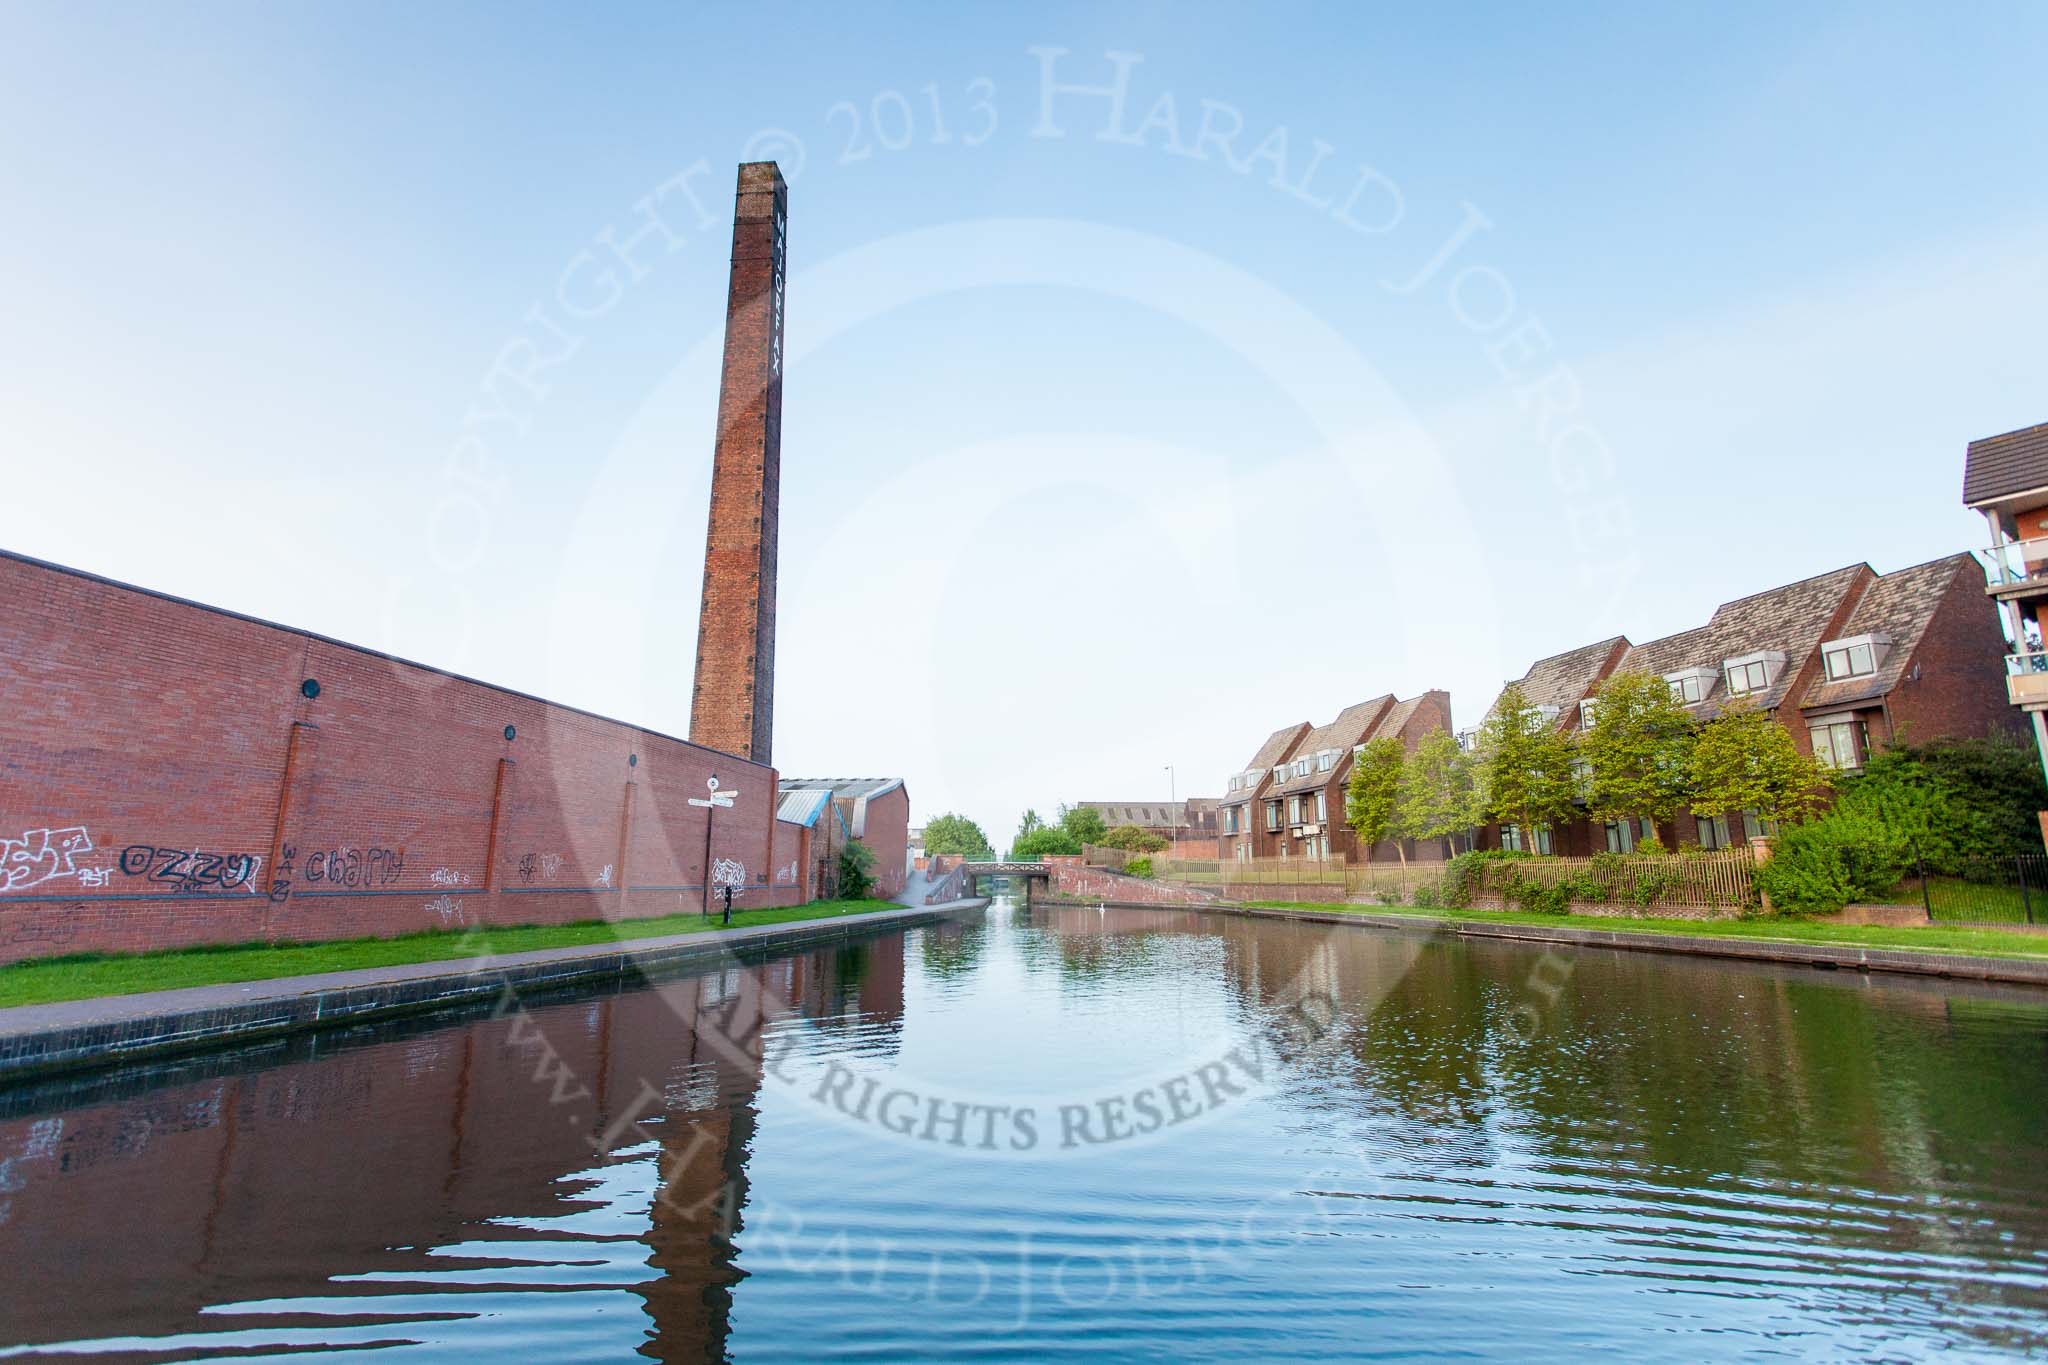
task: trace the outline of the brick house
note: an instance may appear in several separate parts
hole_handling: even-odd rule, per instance
[[[2048,422],[2035,426],[1970,442],[1966,450],[1963,503],[1984,515],[1991,531],[1991,546],[1979,554],[1986,572],[1986,590],[1997,605],[2011,650],[2004,661],[2005,687],[2010,706],[2018,707],[2032,729],[2044,769],[2048,770],[2048,642]]]
[[[827,792],[844,821],[849,839],[865,844],[874,854],[875,896],[891,899],[904,889],[909,872],[909,809],[907,788],[902,779],[870,778],[782,779],[778,788],[783,798],[802,792]]]
[[[1619,636],[1542,662],[1524,680],[1529,699],[1562,733],[1582,733],[1590,726],[1598,682],[1618,672],[1660,675],[1693,716],[1704,723],[1740,696],[1784,724],[1799,749],[1833,770],[1858,771],[1873,753],[1897,741],[1989,734],[2009,727],[1993,667],[2003,648],[1994,616],[1982,607],[1977,570],[1968,555],[1954,555],[1883,576],[1859,564],[1725,603],[1700,627],[1636,645]],[[1739,844],[1763,831],[1750,815],[1736,821],[1684,812],[1659,831],[1647,821],[1578,821],[1538,833],[1535,852],[1579,856],[1605,851],[1626,852],[1653,835],[1668,847],[1692,841],[1707,849]],[[1491,827],[1480,836],[1483,847],[1518,846],[1519,832]]]
[[[1225,795],[1220,799],[1218,820],[1219,856],[1242,860],[1276,856],[1280,829],[1277,813],[1269,829],[1262,816],[1268,807],[1267,794],[1287,772],[1283,765],[1292,758],[1298,745],[1313,728],[1305,721],[1274,731],[1253,754],[1246,768],[1227,777]]]
[[[1224,807],[1230,812],[1220,837],[1231,857],[1325,858],[1334,853],[1352,861],[1361,856],[1357,837],[1344,820],[1346,787],[1356,754],[1368,741],[1385,736],[1398,737],[1410,752],[1432,730],[1451,726],[1449,693],[1437,690],[1403,701],[1387,695],[1344,709],[1331,723],[1318,727],[1297,726],[1275,733],[1254,757],[1254,766],[1232,776]],[[1397,851],[1390,841],[1375,848],[1374,856],[1396,857]],[[1414,856],[1413,846],[1400,850]]]
[[[792,827],[799,832],[795,878],[805,890],[805,901],[836,894],[839,853],[851,835],[844,815],[828,789],[780,789],[778,793],[777,824]],[[777,868],[775,873],[780,877],[785,869]]]

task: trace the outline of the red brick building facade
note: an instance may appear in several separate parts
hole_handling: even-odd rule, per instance
[[[1538,662],[1519,682],[1528,705],[1562,733],[1587,729],[1597,687],[1616,672],[1639,672],[1661,677],[1696,720],[1710,721],[1739,696],[1785,725],[1797,747],[1831,769],[1859,771],[1873,754],[1894,743],[1954,736],[1977,736],[2015,729],[1998,680],[2004,645],[1995,614],[1985,602],[1982,573],[1970,556],[1958,554],[1883,576],[1860,564],[1726,603],[1703,626],[1639,645],[1618,636]],[[1539,833],[1536,852],[1575,856],[1630,849],[1654,835],[1666,848],[1689,842],[1708,848],[1742,844],[1761,830],[1753,818],[1707,818],[1685,812],[1659,830],[1626,821],[1598,824],[1582,819]],[[1492,826],[1480,833],[1481,847],[1516,846],[1520,835]]]
[[[11,555],[0,555],[0,655],[8,670],[0,680],[0,961],[83,950],[136,950],[204,943],[336,938],[490,924],[641,918],[701,908],[709,886],[733,883],[739,905],[798,904],[800,887],[776,884],[771,870],[801,857],[799,829],[775,822],[776,776],[771,768],[647,730],[314,635]],[[713,784],[734,794],[731,809],[693,805]]]

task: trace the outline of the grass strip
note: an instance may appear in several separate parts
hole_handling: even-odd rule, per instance
[[[1904,926],[1839,924],[1787,918],[1706,920],[1545,914],[1531,912],[1466,909],[1447,911],[1398,905],[1269,901],[1246,901],[1249,907],[1360,914],[1389,914],[1480,923],[1638,932],[1765,942],[1841,945],[2036,960],[2048,959],[2048,936],[1994,928],[1939,924]]]
[[[697,911],[629,921],[586,920],[554,925],[499,925],[463,930],[432,930],[391,937],[273,944],[248,943],[126,954],[79,954],[20,962],[0,967],[0,1008],[303,975],[471,958],[483,954],[502,955],[543,949],[580,946],[870,913],[904,907],[884,900],[837,900],[794,907],[735,910],[730,927]]]

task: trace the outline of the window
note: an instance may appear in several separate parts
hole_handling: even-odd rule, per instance
[[[1706,815],[1695,812],[1698,834],[1698,842],[1701,848],[1709,851],[1727,848],[1730,842],[1727,821],[1724,814]]]
[[[1767,690],[1786,660],[1783,652],[1763,651],[1725,660],[1724,673],[1730,694],[1741,695]]]
[[[1457,732],[1455,738],[1460,750],[1469,753],[1477,749],[1478,733],[1477,729],[1465,729]]]
[[[1321,772],[1328,772],[1333,768],[1336,760],[1336,751],[1325,750],[1318,753],[1316,757],[1316,771]]]
[[[1702,700],[1701,680],[1697,674],[1687,674],[1667,679],[1674,699],[1685,704],[1695,704]]]
[[[1822,644],[1825,677],[1830,680],[1844,679],[1874,674],[1890,644],[1889,636],[1882,633],[1871,633]]]
[[[1579,704],[1579,716],[1581,729],[1589,730],[1594,726],[1599,704],[1597,699],[1583,699]]]
[[[1862,766],[1861,752],[1867,745],[1867,736],[1858,733],[1864,729],[1861,721],[1851,718],[1813,725],[1810,730],[1814,759],[1823,767],[1841,770],[1857,770]]]
[[[1522,851],[1522,846],[1521,832],[1518,826],[1508,825],[1503,825],[1500,830],[1501,840],[1501,850],[1506,851]]]
[[[1554,842],[1552,830],[1549,826],[1540,826],[1535,830],[1534,839],[1534,853],[1543,856],[1551,856],[1554,852]]]
[[[1765,690],[1769,684],[1767,667],[1760,661],[1739,665],[1729,665],[1727,671],[1727,686],[1732,695],[1742,695]]]
[[[1752,840],[1762,837],[1774,837],[1777,832],[1777,822],[1768,820],[1760,821],[1751,810],[1741,811],[1745,840]]]
[[[1318,790],[1315,794],[1315,819],[1320,822],[1327,820],[1326,793],[1322,790]]]
[[[1607,822],[1605,827],[1608,852],[1621,853],[1633,852],[1638,841],[1646,842],[1655,840],[1656,834],[1654,824],[1646,818]]]
[[[1294,768],[1294,773],[1296,777],[1309,775],[1310,767],[1310,760],[1307,758],[1303,758],[1296,761]]]
[[[1273,770],[1274,778],[1276,782],[1285,782],[1289,773],[1286,764],[1276,766]]]
[[[1299,796],[1290,796],[1287,801],[1287,811],[1289,823],[1299,823],[1301,819],[1301,800]]]
[[[1267,820],[1267,830],[1272,831],[1278,830],[1282,823],[1281,819],[1282,805],[1278,800],[1266,802]]]

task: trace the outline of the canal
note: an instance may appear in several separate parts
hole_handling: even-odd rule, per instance
[[[139,1360],[358,1351],[436,1360],[873,1359],[1536,1357],[1611,1350],[1646,1359],[2020,1353],[2048,1349],[2048,996],[2015,989],[1519,945],[1184,912],[997,906],[983,916],[618,991],[531,1000],[0,1091],[0,1341],[16,1356],[61,1349]]]

